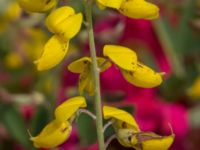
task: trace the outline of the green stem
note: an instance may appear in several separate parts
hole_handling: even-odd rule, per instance
[[[92,18],[92,5],[93,1],[91,0],[87,0],[85,4],[86,17],[87,23],[87,27],[89,38],[89,42],[90,50],[92,61],[92,69],[94,81],[95,93],[95,106],[96,114],[97,120],[96,118],[97,134],[98,142],[99,146],[99,150],[105,150],[104,142],[103,125],[102,109],[101,102],[100,86],[100,82],[99,78],[100,72],[97,64],[97,60],[95,44],[94,37],[93,25]]]

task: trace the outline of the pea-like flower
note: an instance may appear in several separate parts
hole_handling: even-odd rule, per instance
[[[122,46],[112,45],[105,45],[103,50],[104,56],[110,57],[109,58],[110,60],[118,66],[121,71],[124,78],[130,83],[136,86],[144,88],[152,88],[157,86],[161,84],[162,82],[162,77],[163,73],[157,73],[147,66],[146,66],[137,60],[137,56],[135,52],[132,50],[128,48]]]
[[[84,57],[75,61],[70,64],[69,64],[68,68],[71,72],[75,73],[79,73],[80,74],[79,79],[79,90],[80,94],[83,94],[84,90],[85,91],[91,96],[95,95],[94,94],[94,81],[91,68],[92,66],[92,61],[90,57]],[[105,59],[101,57],[98,57],[97,60],[98,65],[100,68],[100,70],[98,71],[102,72],[109,68],[111,65],[111,63]]]
[[[74,37],[77,34],[81,27],[82,21],[82,15],[81,13],[75,14],[75,12],[73,8],[67,6],[63,6],[55,10],[47,17],[45,22],[47,27],[51,32],[55,34],[48,41],[45,45],[44,48],[42,55],[39,59],[34,62],[37,64],[37,69],[40,71],[50,69],[58,64],[62,61],[66,54],[68,50],[68,47],[70,39]]]
[[[76,112],[77,112],[79,108],[83,108],[87,106],[86,102],[84,97],[78,96],[79,97],[74,97],[70,99],[69,99],[57,107],[55,111],[55,119],[45,126],[44,128],[39,135],[30,138],[36,148],[52,148],[56,147],[61,144],[65,142],[69,137],[71,133],[72,127],[71,125],[76,116]]]
[[[159,8],[155,5],[151,3],[144,0],[97,0],[97,2],[100,6],[100,8],[107,7],[113,8],[118,10],[119,12],[128,17],[138,19],[155,19],[159,17]]]
[[[113,123],[114,124],[112,124],[114,128],[116,133],[116,137],[121,145],[122,145],[126,147],[131,147],[136,149],[137,150],[168,150],[172,144],[174,140],[175,135],[172,133],[171,135],[167,136],[161,136],[156,134],[152,132],[141,132],[135,120],[130,114],[125,111],[113,107],[105,106],[104,106],[103,110],[105,119],[111,119]],[[120,122],[120,127],[119,125]]]
[[[57,4],[57,0],[18,0],[19,5],[24,9],[31,12],[37,12],[42,13],[48,11],[54,7]]]

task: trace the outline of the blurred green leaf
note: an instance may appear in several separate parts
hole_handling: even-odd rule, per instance
[[[22,117],[19,113],[13,106],[9,105],[1,105],[0,110],[1,116],[1,120],[2,122],[5,126],[10,135],[19,142],[25,147],[30,149],[31,148],[31,144],[29,140],[29,136],[28,135],[27,130],[24,119]]]
[[[35,115],[32,120],[31,126],[32,128],[31,133],[34,135],[36,135],[45,127],[49,120],[49,114],[50,114],[48,110],[45,106],[39,106]]]
[[[77,125],[78,129],[79,139],[80,137],[81,144],[85,146],[90,145],[95,143],[97,138],[96,127],[95,122],[88,116],[84,114],[82,114],[78,119]]]

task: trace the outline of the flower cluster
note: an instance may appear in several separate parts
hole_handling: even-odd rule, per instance
[[[129,48],[117,45],[105,45],[103,49],[103,57],[97,57],[97,67],[95,71],[91,57],[83,57],[69,64],[68,68],[71,72],[80,74],[79,79],[79,93],[87,92],[90,96],[94,95],[96,89],[94,81],[94,71],[100,73],[106,71],[113,63],[118,67],[126,81],[138,87],[147,88],[152,88],[160,85],[163,81],[162,77],[163,73],[158,73],[140,62],[135,52]],[[60,63],[67,53],[70,40],[79,32],[83,21],[83,17],[81,13],[76,13],[74,9],[68,6],[64,6],[51,11],[47,17],[45,23],[49,31],[54,35],[48,40],[43,49],[43,52],[40,58],[36,62],[38,71],[50,69]],[[159,149],[166,150],[171,146],[175,137],[173,133],[169,136],[161,136],[151,132],[145,132],[141,131],[134,118],[128,113],[122,110],[108,106],[104,106],[103,110],[105,119],[110,119],[115,130],[118,141],[125,147],[131,147],[140,150],[155,150]],[[83,97],[79,96],[70,99],[58,106],[55,111],[55,119],[44,128],[39,135],[35,137],[31,137],[35,147],[42,148],[53,148],[61,144],[66,140],[67,140],[71,132],[73,120],[78,116],[79,109],[86,107],[86,101]],[[159,8],[155,5],[145,1],[146,0],[96,0],[97,4],[102,8],[109,7],[117,10],[124,15],[131,18],[151,19],[156,19],[159,15]],[[27,11],[36,12],[47,12],[57,5],[57,0],[38,0],[34,1],[28,0],[18,0],[21,7],[25,8]],[[88,5],[94,4],[91,1],[87,1]],[[100,107],[96,107],[97,111],[101,112]],[[89,31],[91,26],[86,23]],[[85,18],[89,18],[87,14]],[[93,56],[94,60],[97,56]],[[98,120],[101,117],[97,117]]]

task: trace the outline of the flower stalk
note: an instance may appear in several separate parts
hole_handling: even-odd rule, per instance
[[[92,18],[92,8],[93,0],[89,0],[85,2],[85,12],[87,24],[87,28],[89,39],[90,52],[92,60],[92,71],[94,80],[94,84],[95,90],[94,89],[95,97],[95,103],[96,117],[97,135],[98,142],[99,146],[99,150],[105,150],[104,140],[103,127],[102,107],[101,102],[100,85],[100,81],[99,77],[100,73],[100,69],[98,68],[96,52],[94,37],[93,25]]]

